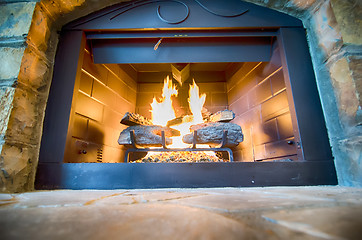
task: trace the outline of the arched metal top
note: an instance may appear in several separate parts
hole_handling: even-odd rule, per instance
[[[291,27],[302,27],[302,22],[298,19],[276,11],[249,3],[238,0],[230,0],[226,1],[220,0],[136,0],[117,4],[94,13],[65,25],[63,30],[97,30],[142,29],[164,29],[217,28],[268,28]]]

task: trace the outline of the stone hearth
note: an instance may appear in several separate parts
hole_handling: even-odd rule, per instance
[[[271,187],[267,188],[179,189],[151,190],[75,191],[68,190],[24,193],[20,194],[0,194],[0,239],[145,239],[304,239],[360,239],[362,232],[361,226],[362,222],[362,188],[332,187]]]
[[[57,1],[18,1],[8,0],[0,3],[0,58],[2,62],[0,69],[0,97],[1,101],[0,126],[0,148],[1,152],[0,167],[0,191],[7,192],[19,192],[33,190],[35,174],[37,166],[44,115],[52,74],[55,52],[57,46],[58,32],[63,25],[82,16],[110,5],[120,2],[112,0],[102,1]],[[250,2],[278,10],[296,17],[302,20],[307,31],[310,49],[331,146],[334,157],[339,180],[339,184],[346,186],[362,186],[362,178],[361,151],[362,147],[361,128],[362,121],[361,98],[362,91],[361,87],[362,63],[361,59],[362,49],[361,22],[360,18],[362,9],[361,3],[357,0],[342,1],[334,0],[279,0],[275,1],[263,0],[248,0]]]

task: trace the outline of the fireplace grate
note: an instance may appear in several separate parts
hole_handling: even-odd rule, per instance
[[[212,148],[197,148],[197,130],[194,130],[193,135],[193,143],[191,148],[182,148],[178,149],[172,148],[167,148],[166,143],[165,132],[161,131],[162,144],[162,148],[142,148],[138,146],[135,140],[135,134],[133,130],[130,133],[131,144],[133,148],[127,149],[125,155],[124,162],[127,163],[129,162],[129,157],[131,153],[139,153],[141,152],[146,153],[151,151],[154,152],[186,152],[190,151],[195,152],[208,151],[221,152],[225,152],[229,155],[228,156],[230,162],[233,162],[233,154],[231,149],[229,148],[224,147],[226,144],[228,131],[226,130],[223,131],[222,141],[221,141],[220,145]]]

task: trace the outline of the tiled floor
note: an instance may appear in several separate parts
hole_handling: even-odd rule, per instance
[[[109,191],[93,190],[71,191],[73,190],[43,191],[19,194],[0,194],[0,240],[11,239],[108,239],[362,239],[362,188],[328,187],[319,187],[292,187],[181,189],[137,190],[113,190]]]

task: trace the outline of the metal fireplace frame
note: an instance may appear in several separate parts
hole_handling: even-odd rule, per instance
[[[336,173],[327,133],[304,29],[300,20],[272,10],[244,2],[230,3],[230,8],[221,13],[216,11],[218,4],[226,4],[221,1],[213,1],[210,7],[202,1],[191,0],[173,1],[142,0],[118,4],[75,21],[63,27],[61,34],[56,57],[52,82],[45,116],[38,168],[35,185],[37,189],[90,189],[200,187],[280,186],[317,185],[337,185]],[[142,38],[179,37],[186,38],[193,36],[201,37],[258,37],[262,36],[275,38],[279,46],[293,126],[299,161],[293,162],[236,162],[212,163],[64,163],[63,160],[75,82],[86,41],[91,39],[104,40],[124,38]],[[178,5],[183,9],[180,19],[167,20],[167,15],[162,12],[164,2]],[[142,19],[137,18],[137,14],[132,15],[132,11],[140,11],[144,14]],[[245,56],[252,56],[253,51],[246,51]],[[219,58],[228,58],[227,53]]]

